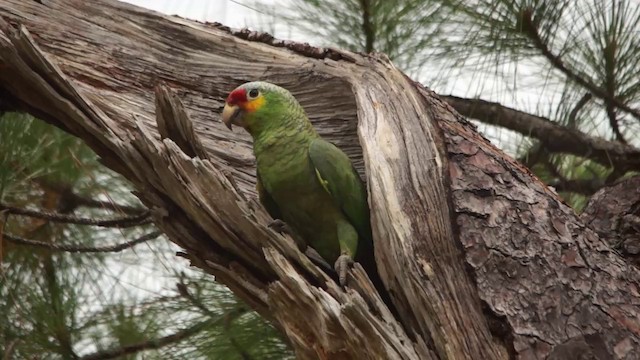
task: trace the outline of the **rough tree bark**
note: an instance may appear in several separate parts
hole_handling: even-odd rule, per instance
[[[218,24],[204,24],[163,16],[115,1],[47,1],[3,0],[0,4],[0,107],[27,111],[82,138],[100,155],[104,163],[132,181],[141,200],[153,211],[156,224],[185,251],[181,255],[214,276],[285,333],[300,359],[635,359],[640,357],[640,272],[621,257],[549,189],[524,168],[490,144],[473,127],[432,92],[404,76],[383,56],[369,56],[275,40],[267,34],[231,30]],[[226,130],[218,119],[225,95],[238,84],[258,78],[288,87],[304,106],[319,132],[347,152],[367,180],[378,266],[401,317],[396,320],[380,300],[360,267],[353,268],[345,291],[301,254],[291,240],[267,229],[268,216],[255,201],[253,160],[248,136]]]

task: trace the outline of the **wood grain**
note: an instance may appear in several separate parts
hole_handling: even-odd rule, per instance
[[[634,359],[640,342],[640,274],[592,231],[559,198],[527,170],[494,147],[435,94],[404,76],[382,55],[368,56],[277,40],[268,35],[168,17],[111,0],[39,2],[5,0],[0,3],[0,102],[33,114],[80,137],[99,154],[105,164],[130,179],[140,198],[153,212],[156,224],[175,242],[185,249],[180,255],[217,278],[285,334],[300,359],[506,359],[569,358]],[[227,93],[241,83],[258,79],[273,82],[290,90],[300,101],[319,132],[346,152],[367,181],[378,267],[400,316],[397,320],[384,305],[358,265],[350,274],[345,290],[303,256],[291,239],[268,230],[269,217],[255,201],[255,171],[249,136],[225,129],[219,117]]]

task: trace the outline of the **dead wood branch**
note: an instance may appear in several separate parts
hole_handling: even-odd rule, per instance
[[[6,23],[0,27],[0,93],[17,109],[29,112],[82,138],[102,157],[103,162],[132,181],[142,202],[152,211],[156,224],[175,242],[186,250],[180,254],[218,279],[286,334],[300,359],[452,359],[563,358],[571,345],[571,355],[607,354],[631,360],[633,347],[640,345],[640,294],[627,291],[630,285],[640,283],[640,273],[616,254],[540,181],[477,134],[473,128],[435,95],[409,80],[386,59],[280,41],[268,35],[246,31],[235,32],[216,24],[200,24],[173,17],[164,17],[115,1],[37,3],[7,0],[0,4],[0,16]],[[303,255],[291,239],[267,229],[268,217],[254,199],[254,172],[250,141],[247,135],[226,130],[218,119],[226,94],[240,83],[257,79],[273,82],[293,91],[322,135],[344,149],[367,179],[378,266],[401,317],[398,321],[387,311],[358,265],[352,271],[345,291]],[[161,81],[183,101],[162,101],[174,98],[167,89],[154,101],[154,89]],[[189,147],[200,138],[202,151]],[[192,124],[178,123],[190,117]]]

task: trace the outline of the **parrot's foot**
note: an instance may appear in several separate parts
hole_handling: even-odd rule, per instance
[[[297,246],[300,251],[305,251],[307,246],[304,240],[294,231],[293,231],[291,227],[283,221],[279,219],[275,219],[267,225],[271,229],[281,234],[285,234],[289,235],[293,239]]]
[[[287,234],[291,234],[291,230],[289,226],[283,221],[279,219],[275,219],[267,225],[268,227],[277,232],[282,234],[286,233]]]
[[[327,263],[316,250],[311,247],[307,247],[305,251],[305,254],[311,261],[313,263],[327,273],[331,274],[334,270],[328,262]]]
[[[346,278],[348,269],[354,262],[350,255],[343,253],[336,261],[334,267],[338,275],[340,285],[344,287],[346,284]]]

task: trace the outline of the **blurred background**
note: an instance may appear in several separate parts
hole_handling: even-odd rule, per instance
[[[363,52],[385,52],[401,70],[441,95],[464,115],[470,118],[490,141],[530,168],[579,212],[594,192],[625,177],[637,175],[636,165],[613,159],[589,146],[591,140],[629,149],[640,148],[640,2],[632,0],[472,0],[289,0],[275,1],[215,0],[126,0],[132,4],[170,15],[269,32],[279,38]],[[97,156],[77,139],[25,114],[5,113],[0,119],[0,299],[0,353],[3,359],[283,359],[294,357],[283,338],[221,285],[174,255],[179,249],[160,234],[149,221],[147,210],[138,202],[126,180],[99,164]],[[587,139],[575,146],[539,130],[547,125],[572,138]]]

